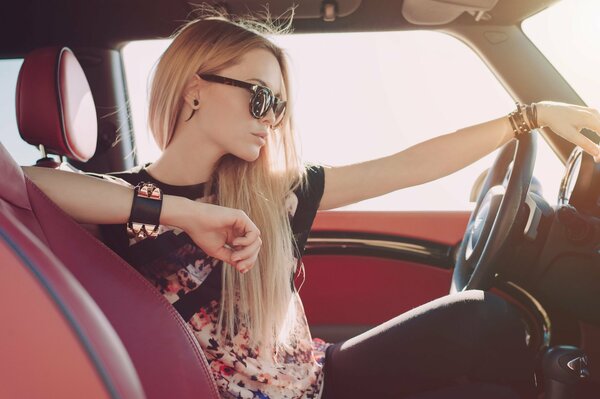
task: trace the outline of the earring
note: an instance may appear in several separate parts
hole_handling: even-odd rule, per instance
[[[190,115],[185,121],[186,122],[190,120],[192,118],[196,111],[197,110],[193,109]]]
[[[194,99],[193,102],[193,108],[192,112],[188,118],[184,121],[186,122],[190,120],[192,118],[196,111],[198,106],[199,106],[199,101],[198,99]]]

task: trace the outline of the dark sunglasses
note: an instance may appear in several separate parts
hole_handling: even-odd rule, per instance
[[[198,74],[199,77],[207,81],[243,88],[251,92],[252,96],[250,102],[250,112],[253,117],[257,119],[263,118],[272,107],[275,119],[273,125],[275,127],[282,121],[286,107],[286,102],[276,97],[268,87],[263,86],[229,78],[217,75],[207,74]]]

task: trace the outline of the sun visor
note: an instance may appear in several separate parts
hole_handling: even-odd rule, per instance
[[[416,25],[440,25],[450,23],[460,16],[463,12],[468,12],[475,15],[481,14],[491,10],[496,4],[498,0],[404,0],[402,11],[403,17],[409,22]]]
[[[247,0],[245,1],[235,1],[229,2],[225,1],[221,2],[229,12],[240,15],[244,15],[249,12],[264,13],[267,9],[272,16],[278,16],[283,14],[291,8],[294,7],[294,19],[308,19],[321,18],[333,20],[338,17],[344,17],[348,16],[354,12],[360,7],[362,0],[307,0],[299,1],[289,0],[271,1],[266,8],[264,0]]]

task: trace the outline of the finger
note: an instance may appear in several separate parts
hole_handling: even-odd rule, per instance
[[[563,137],[571,142],[576,145],[582,148],[585,152],[589,153],[593,157],[598,157],[600,149],[593,141],[589,139],[576,128],[569,128],[564,130]]]
[[[585,116],[580,123],[576,124],[579,129],[580,130],[584,128],[593,131],[597,134],[600,134],[600,113],[597,109],[591,108],[586,108]]]
[[[235,246],[245,246],[249,245],[255,241],[260,237],[260,233],[257,228],[257,230],[253,230],[246,233],[245,236],[235,238],[232,243]]]
[[[233,263],[232,258],[234,252],[230,248],[222,247],[221,246],[214,254],[210,255],[210,256],[228,263]]]
[[[242,261],[238,263],[237,267],[238,269],[241,273],[245,273],[254,267],[255,264],[258,257],[258,252],[257,252],[250,258]]]
[[[244,236],[250,232],[257,232],[260,236],[260,232],[258,228],[246,214],[244,211],[240,211],[235,215],[237,215],[232,227],[234,231],[239,232],[239,235],[244,235]]]
[[[598,109],[589,107],[585,109],[587,109],[588,113],[589,112],[596,116],[596,117],[600,117],[600,111]]]
[[[253,254],[259,250],[262,244],[262,240],[259,238],[246,247],[240,250],[233,253],[232,260],[234,261],[238,261],[246,259],[253,255]]]

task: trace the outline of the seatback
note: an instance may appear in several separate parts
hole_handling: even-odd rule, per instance
[[[12,160],[0,143],[0,170],[5,179],[1,180],[0,217],[0,278],[3,284],[0,294],[0,313],[3,327],[0,331],[0,398],[38,398],[49,397],[72,398],[92,397],[97,398],[145,398],[143,389],[133,364],[122,342],[99,307],[81,285],[27,225],[31,226],[38,234],[42,232],[34,217],[33,210],[28,198],[25,178],[21,170]]]
[[[32,210],[32,215],[39,224],[48,247],[82,285],[104,313],[122,341],[134,364],[148,398],[217,398],[218,394],[211,377],[206,360],[198,343],[188,326],[168,301],[145,278],[113,252],[76,223],[45,196],[31,181],[27,180],[27,191]],[[0,183],[0,192],[4,189]]]
[[[108,248],[75,222],[50,200],[23,173],[0,143],[0,173],[9,178],[0,180],[0,200],[3,205],[0,212],[12,214],[38,241],[37,245],[44,247],[58,259],[64,272],[72,275],[95,302],[121,340],[136,370],[147,398],[218,398],[218,393],[202,351],[190,328],[166,299],[139,273]],[[76,143],[84,142],[74,137],[88,133],[87,124],[74,123],[68,133],[70,144],[60,142],[66,138],[63,130],[55,130],[57,121],[64,121],[68,116],[61,115],[57,118],[46,117],[32,125],[39,134],[48,131],[53,137],[30,139],[31,143],[42,143],[62,155],[71,150]],[[21,110],[32,109],[27,102],[27,98],[38,98],[34,95],[24,95],[22,91],[17,97]],[[64,81],[71,79],[81,79],[82,74],[61,74],[62,86],[78,86]],[[27,82],[27,76],[37,76],[21,72],[18,90],[35,86]],[[34,114],[20,113],[19,127],[32,126],[25,118],[35,118]],[[52,54],[64,56],[65,49],[54,49]],[[62,113],[63,107],[54,107],[55,112]],[[33,54],[47,54],[43,49]],[[95,119],[91,131],[95,134]],[[45,271],[42,264],[40,273],[44,275]],[[44,123],[49,124],[45,130]]]

